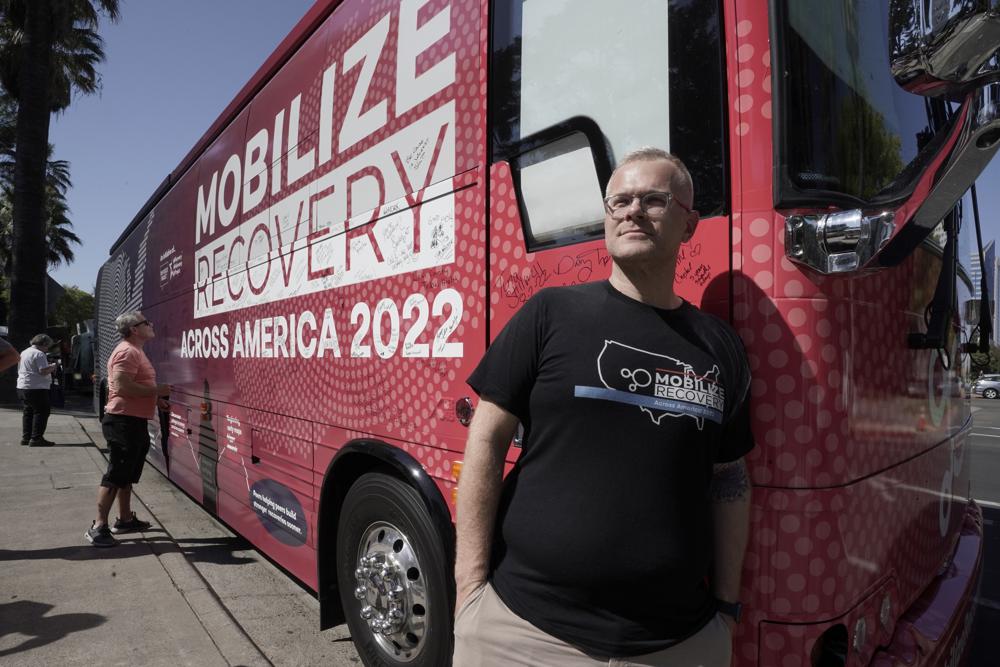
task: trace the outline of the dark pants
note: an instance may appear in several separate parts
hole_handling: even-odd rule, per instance
[[[39,440],[43,438],[50,412],[50,391],[46,389],[18,389],[18,395],[23,402],[22,435],[22,440]]]
[[[139,481],[144,466],[145,458],[151,445],[148,429],[148,419],[139,417],[106,413],[102,421],[102,431],[108,446],[108,469],[101,481],[101,486],[112,488],[126,488]]]

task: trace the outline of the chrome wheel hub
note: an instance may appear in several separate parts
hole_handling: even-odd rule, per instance
[[[423,572],[409,538],[394,525],[378,521],[367,529],[359,546],[355,573],[356,579],[355,598],[361,602],[360,615],[367,623],[378,645],[397,661],[407,662],[415,658],[422,649],[426,632],[427,596]]]

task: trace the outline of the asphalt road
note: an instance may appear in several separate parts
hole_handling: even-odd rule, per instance
[[[988,400],[976,398],[973,402],[973,431],[970,449],[972,493],[982,508],[984,517],[984,565],[978,598],[976,625],[974,631],[970,667],[992,667],[998,664],[995,633],[1000,626],[1000,400]]]

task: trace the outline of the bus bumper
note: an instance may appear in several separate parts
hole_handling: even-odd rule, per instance
[[[975,600],[982,566],[983,530],[982,512],[977,504],[971,500],[966,508],[961,534],[951,559],[943,571],[899,619],[890,645],[876,652],[871,663],[874,667],[956,667],[966,664],[976,609]]]

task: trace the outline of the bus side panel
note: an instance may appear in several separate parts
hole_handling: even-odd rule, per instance
[[[747,559],[747,582],[754,586],[752,597],[754,609],[777,622],[807,622],[812,618],[831,618],[847,613],[862,596],[891,578],[893,582],[893,609],[906,609],[938,570],[948,554],[952,553],[964,516],[965,502],[946,493],[948,489],[968,486],[967,437],[966,433],[943,443],[916,458],[887,471],[846,486],[807,491],[764,487],[755,489],[753,499],[756,522]],[[931,492],[932,485],[941,493]]]
[[[530,252],[526,251],[525,235],[509,164],[502,162],[491,165],[490,177],[490,339],[495,338],[517,310],[538,291],[546,287],[572,285],[607,279],[611,270],[611,259],[607,252],[603,238],[587,242]],[[717,216],[700,221],[695,235],[679,249],[675,282],[676,293],[696,305],[711,304],[709,310],[728,320],[730,249],[730,220],[728,216]]]
[[[407,448],[427,469],[450,469],[451,451],[463,450],[466,430],[455,417],[456,402],[472,394],[464,382],[483,352],[486,334],[485,134],[479,3],[474,0],[400,0],[378,6],[350,0],[336,10],[196,162],[158,207],[148,254],[157,261],[139,285],[137,302],[154,309],[158,336],[147,348],[161,381],[173,384],[168,444],[170,479],[306,582],[315,583],[314,520],[322,470],[314,452],[316,424],[328,424],[374,436]],[[136,240],[150,229],[142,225],[133,236]]]
[[[167,477],[168,471],[167,454],[164,437],[167,434],[162,425],[168,421],[162,418],[161,412],[157,411],[155,417],[149,421],[147,426],[151,443],[150,449],[147,455],[147,463],[151,465],[163,475]]]
[[[189,396],[175,393],[171,398],[170,405],[168,449],[170,468],[170,478],[198,502],[203,503],[204,491],[201,479],[201,463],[199,453],[197,430],[200,406],[191,404]]]
[[[151,213],[136,228],[103,266],[97,288],[99,293],[97,314],[99,323],[98,344],[98,356],[95,360],[95,367],[106,381],[107,363],[112,351],[121,339],[113,323],[117,316],[127,311],[141,309],[143,302],[143,287],[147,280],[147,249],[150,231],[156,214]]]
[[[421,463],[426,473],[433,481],[449,509],[454,513],[454,492],[457,487],[458,477],[455,473],[461,470],[453,464],[462,462],[461,452],[430,447],[400,440],[379,438],[383,442],[405,452]],[[373,439],[372,434],[329,426],[317,425],[317,436],[315,484],[320,485],[330,464],[345,444],[354,441]]]
[[[269,531],[254,512],[248,512],[243,504],[228,493],[221,493],[219,497],[220,506],[219,511],[220,517],[239,534],[290,572],[313,590],[317,589],[316,551],[311,547],[300,545],[292,549],[289,544],[279,540],[286,540],[295,544],[295,539],[287,532],[281,532],[279,538]]]
[[[110,297],[110,293],[106,293],[102,288],[105,273],[111,270],[112,260],[109,260],[99,268],[95,284],[94,320],[96,329],[93,340],[94,357],[93,398],[94,413],[98,415],[103,408],[103,384],[106,379],[106,365],[102,365],[100,359],[108,353],[104,350],[105,343],[101,338],[101,333],[106,331],[113,325],[107,320],[111,316],[102,305],[103,300]]]
[[[253,467],[252,438],[251,422],[247,409],[236,405],[214,401],[212,405],[217,418],[217,436],[219,444],[218,475],[218,483],[220,494],[226,494],[239,503],[241,512],[251,512],[251,486],[249,470]],[[224,508],[233,506],[220,504],[220,516],[228,522],[231,518],[223,512]]]
[[[143,302],[146,307],[174,298],[187,299],[194,283],[194,267],[191,258],[193,247],[193,237],[188,234],[179,232],[190,228],[196,223],[188,202],[197,197],[197,185],[199,165],[195,164],[179,179],[156,205],[154,212],[154,222],[149,233],[150,273],[144,288]],[[176,328],[182,323],[168,320],[156,321],[157,337],[176,335]]]
[[[961,385],[965,369],[955,344],[964,336],[958,317],[951,323],[954,335],[943,351],[910,349],[907,335],[926,330],[926,308],[931,301],[941,267],[940,237],[893,268],[847,276],[823,276],[794,264],[784,254],[785,215],[774,211],[774,133],[768,4],[728,2],[727,36],[731,85],[729,95],[736,190],[734,194],[734,322],[747,347],[752,370],[753,429],[757,446],[748,458],[755,489],[752,537],[745,564],[743,599],[753,601],[746,622],[739,624],[734,648],[743,665],[757,663],[760,621],[777,619],[828,627],[833,616],[862,608],[873,590],[891,592],[893,617],[901,613],[932,580],[955,548],[968,491],[968,465],[962,463],[970,407]],[[805,655],[796,647],[774,643],[768,649],[784,655]],[[957,298],[964,304],[966,288],[960,277]]]
[[[375,71],[363,75],[364,62],[340,71],[352,41],[332,45],[323,59],[305,68],[318,81],[331,67],[336,76],[333,141],[345,122],[356,85],[372,86],[369,99],[387,101],[388,125],[316,168],[299,182],[285,185],[258,208],[251,209],[238,229],[217,227],[215,240],[202,234],[195,264],[199,285],[186,304],[179,301],[171,318],[183,328],[160,341],[177,367],[172,370],[184,392],[201,395],[207,380],[211,399],[297,417],[394,431],[418,440],[436,431],[426,420],[439,403],[418,392],[392,404],[422,409],[419,426],[415,415],[361,414],[353,402],[335,398],[358,385],[337,374],[348,370],[353,376],[377,367],[402,388],[432,376],[459,377],[465,360],[476,352],[457,345],[485,320],[475,311],[484,260],[480,172],[453,180],[451,176],[482,158],[480,115],[457,110],[478,107],[478,59],[471,58],[478,34],[468,20],[478,21],[478,7],[469,1],[448,3],[451,31],[420,59],[455,66],[455,82],[395,116],[392,104],[414,101],[413,89],[400,102],[387,86],[393,82],[398,12],[350,22],[350,3],[329,18],[327,28],[346,40],[361,38],[385,17],[391,27]],[[394,262],[406,264],[416,242],[422,252],[439,248],[451,259],[441,264],[412,262],[414,270],[395,272]],[[197,195],[212,182],[204,165],[198,188],[191,195],[188,222],[177,227],[193,233]],[[255,244],[271,248],[258,263],[239,263],[240,254]],[[303,144],[270,166],[285,174],[296,150],[323,152]],[[309,93],[300,102],[301,124],[318,103]],[[213,243],[222,231],[235,234],[221,252]],[[411,238],[415,218],[419,219],[420,241]],[[286,104],[282,133],[286,134],[291,112]],[[373,315],[379,315],[379,338],[375,341]],[[384,298],[392,298],[378,313],[373,312]],[[307,77],[303,84],[312,92],[315,83]],[[353,217],[346,232],[344,219],[349,211]]]

